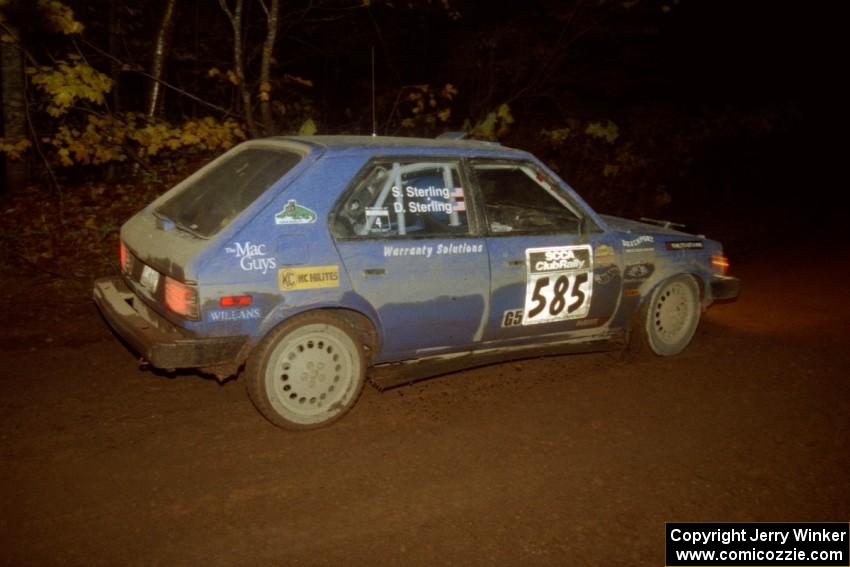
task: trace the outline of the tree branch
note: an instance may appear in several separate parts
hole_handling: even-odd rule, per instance
[[[31,135],[34,147],[42,160],[49,177],[54,188],[58,192],[60,199],[60,207],[63,203],[63,193],[60,185],[46,156],[42,150],[38,135],[34,127],[29,109],[29,100],[27,95],[28,87],[24,90],[24,108],[27,122]],[[24,78],[25,84],[29,83],[28,77],[25,74]]]
[[[81,39],[85,44],[105,57],[118,63],[122,66],[122,71],[133,72],[155,81],[199,103],[223,113],[226,115],[232,115],[243,120],[244,117],[239,114],[210,102],[203,99],[162,79],[158,79],[145,71],[133,67],[101,49],[87,40]]]

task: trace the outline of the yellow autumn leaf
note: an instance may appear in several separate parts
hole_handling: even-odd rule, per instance
[[[302,124],[299,130],[298,135],[306,136],[310,136],[315,135],[317,131],[317,127],[315,123],[311,118],[307,118]]]

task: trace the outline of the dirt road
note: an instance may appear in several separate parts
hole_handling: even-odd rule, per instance
[[[88,301],[67,303],[58,293],[46,311],[21,290],[49,283],[5,280],[0,380],[0,564],[219,564],[338,565],[342,564],[663,565],[664,521],[847,521],[850,517],[850,301],[850,253],[825,253],[812,261],[805,253],[780,252],[733,266],[746,285],[739,302],[711,307],[691,347],[679,357],[618,363],[611,355],[585,355],[532,360],[477,369],[382,393],[368,387],[354,411],[333,427],[305,434],[286,433],[266,423],[252,407],[239,380],[220,385],[191,374],[170,377],[139,369],[134,357],[112,337]]]

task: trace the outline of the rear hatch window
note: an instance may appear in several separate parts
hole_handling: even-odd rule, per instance
[[[155,210],[156,214],[175,223],[178,227],[203,238],[211,237],[228,225],[231,221],[301,160],[300,154],[281,149],[259,148],[246,148],[225,156],[218,162],[191,181],[180,191]]]

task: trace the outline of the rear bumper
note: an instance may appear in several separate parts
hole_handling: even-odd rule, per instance
[[[173,324],[152,310],[137,297],[120,277],[111,277],[96,280],[93,292],[93,298],[104,317],[116,332],[154,367],[166,369],[208,367],[230,364],[236,362],[247,337],[226,337],[198,338]]]
[[[711,284],[711,292],[714,300],[724,300],[733,299],[738,296],[740,284],[740,280],[738,278],[716,275],[712,277]]]

